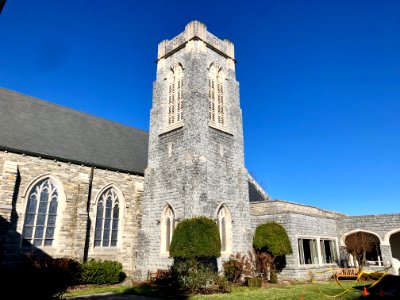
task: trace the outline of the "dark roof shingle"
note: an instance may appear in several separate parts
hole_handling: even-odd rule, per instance
[[[0,147],[7,150],[20,152],[95,166],[134,173],[143,174],[147,164],[148,140],[148,132],[87,114],[6,89],[0,87]]]

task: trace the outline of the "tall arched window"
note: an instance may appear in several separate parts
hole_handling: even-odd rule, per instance
[[[56,223],[58,203],[58,191],[55,182],[49,178],[45,178],[34,185],[29,192],[24,223],[22,237],[23,235],[23,245],[33,244],[35,246],[53,246]]]
[[[97,204],[97,208],[95,228],[94,246],[109,247],[113,247],[117,246],[118,238],[120,207],[119,199],[116,192],[114,188],[110,187],[103,192],[100,196]]]
[[[217,214],[218,222],[218,226],[220,235],[221,243],[221,252],[229,253],[231,250],[232,239],[231,235],[232,229],[231,225],[232,221],[231,220],[231,216],[228,209],[225,205],[222,205],[218,211],[218,216]]]
[[[224,95],[224,81],[225,77],[219,67],[217,63],[213,63],[210,67],[209,72],[208,82],[209,90],[208,96],[209,100],[209,120],[211,125],[222,128],[225,127],[225,118]]]
[[[182,122],[182,118],[183,86],[183,69],[180,64],[176,64],[170,72],[168,80],[168,126],[174,126],[178,125]]]
[[[175,215],[171,207],[168,204],[164,210],[161,219],[161,252],[164,253],[168,253],[170,248],[170,245],[175,226]]]

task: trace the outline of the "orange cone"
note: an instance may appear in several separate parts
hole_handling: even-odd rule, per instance
[[[381,289],[380,288],[379,296],[382,297],[385,295],[384,291]]]
[[[368,296],[369,294],[369,292],[368,292],[366,287],[364,286],[363,294],[364,296]]]

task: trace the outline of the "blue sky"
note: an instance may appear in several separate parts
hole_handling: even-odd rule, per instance
[[[152,83],[155,79],[157,44],[182,32],[187,23],[196,19],[205,23],[209,31],[222,39],[227,38],[235,44],[237,77],[239,81],[244,122],[245,162],[249,171],[273,198],[310,205],[354,215],[400,212],[400,1],[235,1],[87,1],[40,1],[8,0],[0,16],[0,86],[141,129],[148,130],[152,93]]]

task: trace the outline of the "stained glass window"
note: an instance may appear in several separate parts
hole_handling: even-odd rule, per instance
[[[58,193],[56,185],[49,177],[40,181],[33,186],[28,195],[28,198],[22,235],[23,239],[23,245],[27,245],[32,244],[36,246],[52,246],[54,238],[56,224],[58,201]]]
[[[119,207],[119,200],[116,191],[111,187],[104,191],[101,195],[98,201],[97,206],[95,229],[94,240],[94,247],[113,247],[117,246],[118,239]]]

